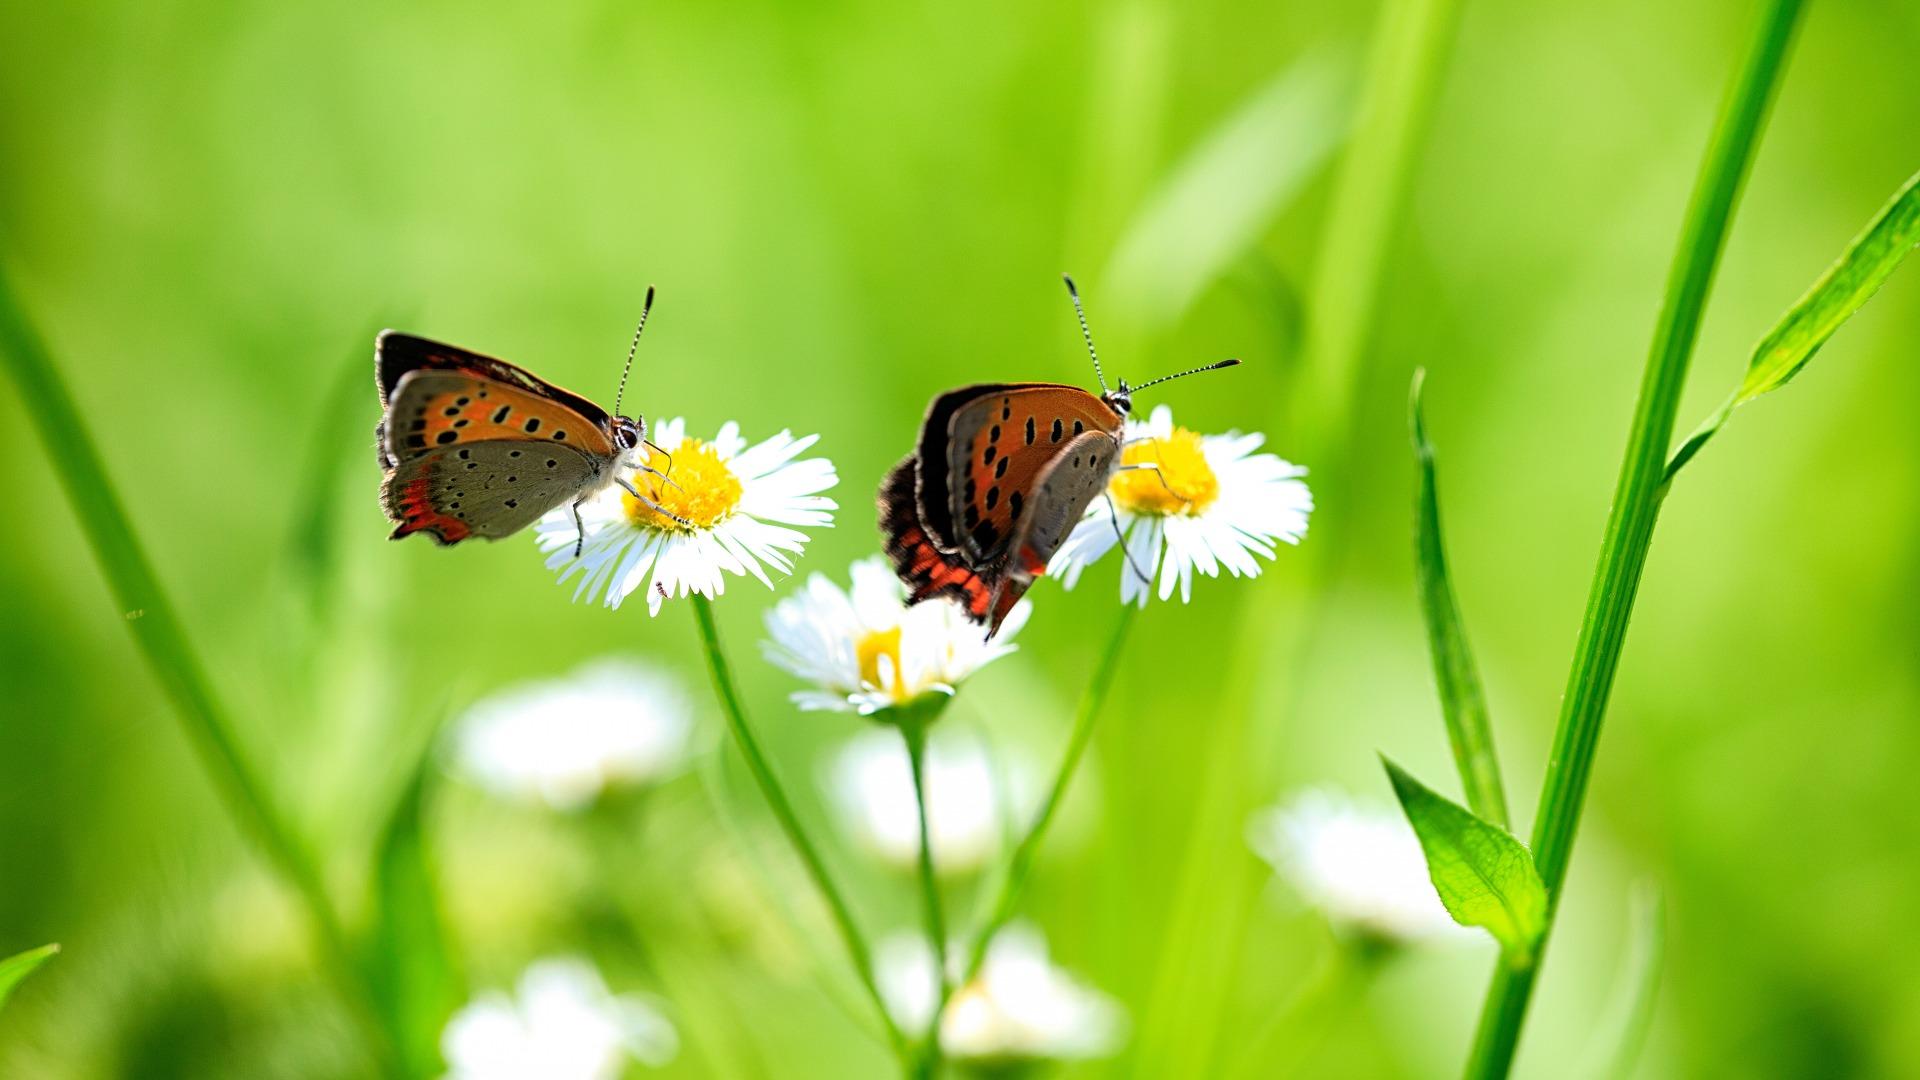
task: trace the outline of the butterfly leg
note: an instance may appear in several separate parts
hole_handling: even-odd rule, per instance
[[[648,440],[643,440],[644,445],[649,449],[650,453],[656,453],[667,459],[667,471],[663,473],[655,473],[664,479],[668,479],[673,468],[673,458],[670,453]]]
[[[643,464],[634,466],[635,472],[658,476],[664,484],[672,486],[677,490],[685,490],[672,479],[669,474]]]
[[[688,528],[694,527],[692,522],[669,511],[641,492],[623,477],[616,476],[615,480],[629,494],[656,513]]]
[[[579,510],[582,500],[575,500],[571,505],[571,510],[576,526],[577,537],[574,554],[574,559],[579,559],[583,551],[584,539],[584,526]]]
[[[1188,503],[1192,501],[1168,484],[1162,471],[1157,463],[1149,462],[1139,462],[1116,467],[1116,472],[1125,472],[1145,470],[1153,472],[1165,490],[1183,503]]]
[[[1115,532],[1120,551],[1134,574],[1147,586],[1151,586],[1152,578],[1138,566],[1127,544],[1127,538],[1118,518],[1117,509],[1110,494],[1103,495],[1109,514],[1110,521]]]

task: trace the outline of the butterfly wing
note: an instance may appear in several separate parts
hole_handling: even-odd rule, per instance
[[[908,586],[910,604],[943,597],[957,602],[973,621],[990,625],[989,635],[996,630],[1027,587],[1029,582],[1005,582],[998,567],[978,572],[952,553],[943,551],[932,541],[918,514],[916,457],[908,456],[892,469],[881,486],[879,498],[880,520],[887,553],[899,578]]]
[[[1062,484],[1085,469],[1094,444],[1081,441],[1093,435],[1115,443],[1125,419],[1099,398],[1078,387],[1050,384],[1025,384],[985,389],[951,412],[942,457],[921,457],[923,470],[945,466],[948,521],[952,522],[954,547],[972,567],[1001,563],[1015,549],[1014,538],[1025,526],[1024,517],[1035,510],[1036,494],[1048,470],[1072,453],[1083,461],[1059,476]]]
[[[390,401],[401,378],[413,371],[448,371],[471,375],[556,401],[596,424],[605,424],[609,415],[591,400],[546,381],[511,363],[454,346],[387,329],[376,339],[376,374],[383,403]]]
[[[922,423],[915,456],[919,462],[933,464],[914,473],[914,494],[918,515],[932,543],[943,552],[952,553],[960,549],[954,523],[947,471],[944,467],[951,423],[956,413],[969,404],[993,394],[1000,394],[1041,384],[990,383],[965,386],[940,395],[933,399]]]
[[[387,475],[382,491],[382,505],[395,525],[393,540],[424,530],[445,546],[473,537],[494,540],[516,533],[555,508],[578,498],[596,483],[604,471],[586,454],[566,446],[515,439],[491,439],[436,447],[405,459]]]
[[[522,442],[533,448],[552,447],[575,450],[610,466],[617,453],[606,426],[560,401],[472,373],[420,369],[407,372],[396,382],[379,433],[383,466],[390,468],[410,458],[450,446],[497,440]]]
[[[1103,432],[1089,431],[1071,440],[1041,469],[1032,492],[1030,508],[1022,515],[1010,545],[1014,557],[1010,560],[1015,576],[1039,576],[1082,518],[1092,500],[1102,494],[1111,479],[1122,447],[1120,437]]]

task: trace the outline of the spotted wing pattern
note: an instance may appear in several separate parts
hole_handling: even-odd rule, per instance
[[[603,476],[603,468],[587,455],[568,446],[516,440],[491,439],[436,447],[409,457],[389,473],[382,488],[382,505],[396,525],[391,538],[399,539],[417,532],[426,532],[443,545],[455,544],[474,536],[495,540],[518,532],[551,510],[577,498]]]
[[[391,399],[401,378],[415,370],[459,372],[499,383],[556,401],[596,424],[604,423],[608,418],[607,413],[591,400],[548,382],[513,364],[451,345],[391,330],[381,332],[376,342],[376,374],[383,404]]]
[[[911,455],[893,468],[881,486],[879,501],[881,527],[886,539],[886,550],[899,577],[908,585],[910,602],[947,597],[960,605],[974,621],[987,624],[992,635],[1027,588],[1029,581],[1007,581],[998,566],[975,571],[957,555],[942,550],[932,539],[919,512],[917,462]]]
[[[505,384],[463,373],[419,370],[405,374],[397,381],[380,434],[383,463],[388,466],[443,447],[493,440],[520,441],[535,449],[550,446],[570,449],[611,462],[616,451],[606,429],[561,402]]]
[[[1088,431],[1065,444],[1040,471],[1030,495],[1030,508],[1020,519],[1011,546],[1016,556],[1012,563],[1014,575],[1039,576],[1081,519],[1090,503],[1107,488],[1121,451],[1121,438],[1105,432]]]
[[[954,524],[955,548],[973,567],[1001,563],[1018,547],[1013,541],[1037,507],[1035,497],[1046,472],[1071,452],[1079,463],[1060,479],[1079,474],[1094,457],[1093,444],[1081,442],[1089,436],[1116,446],[1125,418],[1094,395],[1078,387],[1044,384],[1005,386],[977,395],[951,413],[942,457],[922,458],[923,469],[945,467],[949,518]]]

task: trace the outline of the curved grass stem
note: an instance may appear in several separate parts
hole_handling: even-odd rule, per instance
[[[691,598],[702,644],[719,703],[735,743],[775,817],[820,894],[842,938],[858,978],[870,998],[894,1051],[903,1063],[910,1061],[909,1043],[886,1006],[875,979],[871,949],[855,921],[844,895],[829,873],[817,847],[800,820],[749,725],[719,638],[710,599],[695,593]]]
[[[993,940],[1012,915],[1023,892],[1038,849],[1048,831],[1089,742],[1093,727],[1118,671],[1119,660],[1139,609],[1128,603],[1123,608],[1081,700],[1063,757],[1044,802],[1010,857],[1006,873],[970,950],[960,985],[968,984],[978,975]]]
[[[1666,464],[1677,410],[1701,317],[1741,185],[1749,168],[1801,9],[1801,0],[1769,0],[1714,128],[1688,210],[1639,394],[1625,456],[1568,681],[1533,832],[1533,855],[1549,894],[1548,921],[1539,946],[1525,964],[1499,966],[1490,986],[1467,1070],[1468,1077],[1491,1078],[1508,1075],[1565,878],[1610,692],[1666,486]]]
[[[186,631],[156,575],[105,470],[103,460],[54,361],[4,279],[0,275],[0,355],[16,385],[135,642],[172,703],[191,746],[233,821],[256,843],[305,909],[318,957],[368,1041],[368,1050],[388,1074],[399,1072],[392,1035],[382,1024],[371,990],[313,857],[268,797],[265,786],[243,754],[229,718],[212,689]]]

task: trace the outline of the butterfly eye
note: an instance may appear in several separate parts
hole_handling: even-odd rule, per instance
[[[639,444],[639,428],[633,420],[623,416],[614,417],[613,426],[613,434],[616,445],[623,450],[631,450]]]

